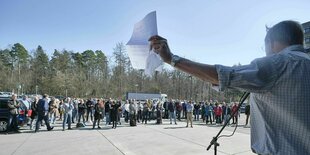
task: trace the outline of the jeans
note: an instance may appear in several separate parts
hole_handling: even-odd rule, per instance
[[[212,123],[212,114],[211,113],[207,113],[205,117],[206,117],[206,125],[210,120],[211,125]]]
[[[172,122],[172,116],[176,125],[176,119],[175,110],[174,112],[170,112],[169,110],[170,125]]]
[[[53,125],[55,123],[56,119],[56,112],[51,112],[49,113],[50,115],[50,121]]]
[[[72,114],[72,123],[74,123],[78,115],[78,113],[77,109],[73,109]]]
[[[164,113],[165,111],[164,116],[164,118],[168,118],[168,114],[169,116],[168,111],[168,110],[165,109]]]
[[[90,120],[88,119],[90,114],[91,116],[91,121],[93,121],[93,110],[91,109],[87,109],[87,114],[86,121]]]
[[[186,108],[183,108],[182,113],[183,114],[182,118],[185,118],[186,120],[187,116]]]
[[[149,119],[149,121],[154,119],[154,111],[152,110],[153,111],[149,111],[148,121]]]
[[[7,125],[7,131],[13,131],[13,130],[17,131],[18,129],[18,115],[16,114],[10,114],[9,119],[9,123]]]
[[[106,117],[106,125],[110,124],[110,112],[107,112],[105,113]]]
[[[148,115],[148,111],[143,111],[142,122],[143,124],[144,120],[146,125],[147,123]]]
[[[71,125],[72,113],[64,113],[63,127],[63,130],[65,130],[66,123],[68,122],[68,129],[72,128],[71,127]]]
[[[229,119],[229,115],[223,115],[223,119],[224,123],[227,123],[225,122],[229,120]],[[230,120],[228,123],[228,126],[230,124]]]
[[[141,119],[142,121],[142,110],[138,110],[137,120],[139,123]]]
[[[124,112],[125,116],[125,121],[127,124],[129,117],[129,112],[127,111]]]
[[[36,123],[35,125],[34,120],[38,121],[36,120],[38,120],[38,116],[35,116],[32,120],[31,118],[30,125],[30,130],[34,129],[32,128],[35,127]]]
[[[39,114],[38,117],[36,124],[36,128],[35,131],[38,131],[39,129],[39,125],[41,125],[43,119],[46,125],[48,130],[52,128],[51,127],[49,121],[48,114],[47,113],[45,114]]]
[[[102,123],[104,121],[105,113],[105,111],[103,111],[101,121],[102,119]]]
[[[199,109],[197,109],[199,110],[195,109],[195,116],[194,120],[195,120],[199,121],[199,117],[200,113]]]
[[[83,124],[85,124],[85,118],[84,113],[78,113],[79,117],[78,118],[78,123],[80,123],[80,122],[81,116],[83,120]]]
[[[181,111],[177,110],[176,112],[177,118],[180,122],[181,119]]]

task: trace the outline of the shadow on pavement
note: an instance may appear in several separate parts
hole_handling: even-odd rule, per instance
[[[163,129],[179,129],[188,128],[185,126],[180,126],[176,127],[166,127]]]

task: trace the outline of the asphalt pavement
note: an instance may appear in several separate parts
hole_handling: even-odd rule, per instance
[[[73,130],[62,131],[62,122],[57,121],[53,131],[47,131],[45,126],[39,132],[35,133],[26,127],[21,128],[22,133],[16,134],[0,134],[0,155],[36,155],[58,155],[63,154],[86,155],[100,154],[115,155],[194,155],[203,155],[214,154],[213,146],[208,152],[206,149],[212,139],[220,129],[222,125],[207,125],[201,121],[194,121],[193,128],[186,128],[186,123],[184,119],[176,124],[170,124],[169,119],[164,119],[163,124],[159,125],[155,124],[155,120],[144,124],[137,123],[137,126],[133,127],[123,121],[116,129],[112,129],[111,125],[104,126],[105,122],[101,122],[101,129],[93,129],[89,122],[85,128],[76,128],[74,125]],[[219,145],[218,150],[218,155],[248,155],[252,154],[250,147],[250,128],[244,128],[245,116],[241,114],[239,125],[236,132],[233,136],[228,138],[224,137],[218,140]],[[234,129],[234,126],[229,126],[224,130],[223,134],[230,135]]]

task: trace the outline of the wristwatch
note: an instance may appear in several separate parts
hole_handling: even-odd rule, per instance
[[[172,55],[171,61],[170,65],[171,63],[171,66],[175,67],[176,64],[180,62],[181,59],[182,58],[176,55]]]

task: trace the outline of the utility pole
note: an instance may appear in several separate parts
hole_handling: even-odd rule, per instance
[[[190,100],[192,100],[192,90],[193,92],[192,85],[193,85],[192,76],[190,74],[189,78],[190,76],[190,82],[191,80],[190,87]]]

